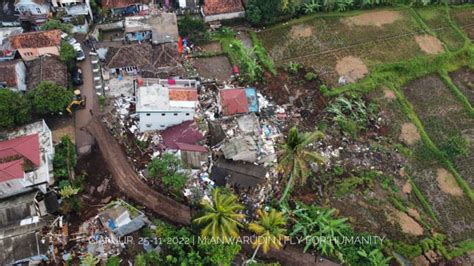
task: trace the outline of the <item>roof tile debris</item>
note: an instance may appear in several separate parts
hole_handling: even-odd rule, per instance
[[[52,55],[46,55],[33,60],[28,63],[27,82],[28,89],[32,89],[36,87],[41,81],[46,80],[51,81],[59,85],[64,87],[68,87],[67,73],[67,69],[66,65],[62,62],[58,56]]]
[[[162,132],[161,136],[162,135],[164,146],[169,149],[180,149],[177,143],[186,144],[190,144],[194,145],[200,141],[204,139],[204,135],[200,132],[197,124],[193,121],[187,121],[178,125],[170,127]]]
[[[226,13],[240,12],[244,11],[244,8],[241,0],[205,0],[203,10],[204,8],[204,14],[207,15],[213,15],[217,14]]]
[[[188,89],[182,88],[184,89],[176,88],[170,88],[169,93],[169,99],[172,101],[198,101],[198,94],[196,89]]]
[[[17,60],[13,60],[15,61],[6,61],[0,62],[0,82],[5,82],[8,87],[15,87],[18,85],[17,82],[16,66],[19,61]]]
[[[48,31],[44,31],[24,33],[11,37],[10,40],[12,46],[17,49],[26,48],[37,48],[46,47],[59,46],[61,42],[61,30],[50,30]]]
[[[232,115],[242,113],[249,113],[249,107],[246,92],[244,89],[224,89],[220,91],[220,93],[222,110],[225,115]]]

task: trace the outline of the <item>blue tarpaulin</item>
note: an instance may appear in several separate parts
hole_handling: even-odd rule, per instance
[[[111,219],[108,220],[108,225],[110,229],[114,230],[116,227],[115,222]]]
[[[256,89],[251,87],[250,88],[246,88],[245,91],[249,106],[249,111],[252,112],[258,112],[258,102],[257,98]]]

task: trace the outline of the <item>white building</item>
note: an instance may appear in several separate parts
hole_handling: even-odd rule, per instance
[[[17,11],[19,15],[19,21],[26,21],[30,22],[35,25],[39,25],[47,21],[50,9],[50,5],[47,1],[43,0],[17,0],[15,3],[15,11]]]
[[[45,193],[47,188],[54,183],[53,168],[52,162],[54,154],[54,149],[52,141],[52,133],[46,124],[44,120],[20,127],[16,131],[6,134],[8,140],[0,141],[0,198],[2,198],[27,191],[35,187]]]
[[[137,101],[136,110],[139,120],[139,128],[141,132],[152,130],[163,130],[170,126],[177,125],[185,121],[193,120],[196,108],[198,104],[197,82],[194,80],[161,80],[154,80],[150,86],[151,80],[147,80],[145,85],[139,88],[137,94]]]

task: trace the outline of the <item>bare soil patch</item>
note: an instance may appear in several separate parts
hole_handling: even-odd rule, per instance
[[[402,125],[401,132],[399,138],[402,141],[406,144],[410,146],[415,144],[416,143],[420,140],[420,135],[417,128],[416,127],[413,123],[405,123]]]
[[[366,66],[360,58],[352,56],[347,56],[338,61],[336,65],[336,72],[341,76],[342,76],[346,77],[347,81],[351,82],[352,83],[364,77],[368,72],[367,66]]]
[[[63,136],[68,135],[73,143],[75,143],[75,133],[74,122],[72,118],[70,117],[53,117],[45,119],[48,126],[52,132],[53,142],[53,144],[58,144]]]
[[[199,49],[204,52],[222,52],[222,48],[219,42],[209,42],[211,43],[204,44],[199,46]]]
[[[386,88],[385,90],[384,88],[384,98],[390,101],[395,100],[396,98],[396,97],[395,93],[391,90]]]
[[[208,79],[215,79],[222,82],[227,80],[231,77],[232,73],[232,69],[229,61],[227,57],[223,56],[214,56],[216,57],[197,58],[193,58],[191,61],[192,65],[194,66],[201,77]]]
[[[420,36],[415,36],[415,40],[418,44],[421,50],[426,53],[429,54],[438,54],[444,51],[443,45],[441,41],[435,37],[434,36],[426,35],[418,35]]]
[[[413,208],[409,208],[407,211],[409,215],[417,220],[420,220],[420,216],[419,212],[415,209]]]
[[[386,24],[390,24],[401,18],[401,14],[396,11],[377,11],[373,12],[368,12],[360,15],[347,18],[343,20],[343,23],[350,26],[374,26],[381,27]]]
[[[460,196],[464,195],[462,190],[457,183],[453,175],[447,171],[448,170],[442,168],[438,168],[437,171],[437,175],[436,179],[438,184],[438,187],[444,192],[454,196]]]
[[[411,183],[407,181],[404,185],[402,189],[402,192],[406,194],[410,194],[412,191],[412,187]]]
[[[304,24],[299,24],[291,27],[291,36],[294,38],[298,38],[311,37],[313,34],[313,29],[311,26]]]
[[[414,219],[407,214],[403,212],[396,210],[394,212],[395,217],[394,217],[399,224],[401,228],[404,233],[412,235],[417,236],[423,235],[424,230],[423,229]]]

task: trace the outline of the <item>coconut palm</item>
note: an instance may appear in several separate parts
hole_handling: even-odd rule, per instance
[[[285,200],[294,183],[305,184],[310,173],[309,163],[323,163],[324,159],[320,154],[307,150],[308,145],[314,142],[315,140],[323,138],[324,134],[318,131],[310,133],[301,133],[294,127],[289,130],[287,141],[282,148],[279,165],[279,169],[285,176],[289,176],[284,192],[280,200],[280,204]]]
[[[239,231],[238,227],[242,227],[241,221],[245,215],[237,213],[244,208],[241,204],[237,203],[237,197],[231,193],[225,193],[218,189],[214,189],[212,192],[212,202],[203,202],[204,215],[198,218],[194,219],[194,222],[204,226],[201,231],[201,235],[204,237],[218,238],[227,242],[232,238],[237,238],[239,235]]]
[[[253,242],[253,246],[255,249],[254,253],[252,257],[249,261],[253,261],[260,247],[262,247],[264,253],[268,252],[270,248],[279,249],[282,247],[282,240],[287,239],[285,225],[286,227],[286,219],[284,216],[283,212],[279,212],[273,209],[269,212],[258,210],[259,221],[255,222],[249,224],[248,228],[256,234],[257,238],[255,242]]]

